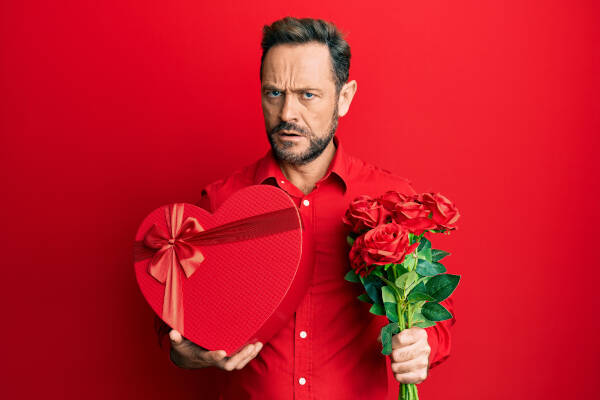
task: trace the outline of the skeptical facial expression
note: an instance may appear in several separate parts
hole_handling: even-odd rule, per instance
[[[280,44],[269,49],[263,61],[263,67],[261,91],[262,106],[267,134],[275,155],[278,159],[299,165],[304,164],[318,157],[331,141],[337,128],[338,116],[338,98],[336,91],[331,59],[328,48],[325,44],[312,42],[303,44]]]

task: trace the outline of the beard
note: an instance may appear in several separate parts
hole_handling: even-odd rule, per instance
[[[327,129],[327,135],[323,137],[316,136],[312,131],[308,131],[292,123],[282,121],[269,131],[267,129],[267,136],[271,146],[275,158],[280,161],[284,161],[294,165],[303,165],[317,158],[325,149],[334,137],[338,123],[338,106],[336,102],[334,111],[331,118],[330,123]],[[289,150],[296,145],[292,142],[285,142],[279,147],[274,137],[278,132],[283,130],[290,131],[306,137],[309,141],[309,147],[303,153],[297,154]]]

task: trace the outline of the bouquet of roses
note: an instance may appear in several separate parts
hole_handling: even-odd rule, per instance
[[[392,349],[392,336],[403,330],[416,326],[424,328],[434,326],[436,322],[452,318],[451,314],[440,302],[450,296],[459,283],[460,275],[445,274],[446,268],[439,262],[450,253],[437,249],[432,249],[431,242],[424,236],[427,232],[448,234],[456,228],[459,212],[447,198],[438,193],[425,193],[413,195],[405,195],[395,191],[389,191],[379,197],[360,196],[352,201],[342,220],[352,228],[347,238],[351,249],[349,254],[351,269],[344,278],[351,282],[361,282],[366,291],[358,298],[371,304],[370,313],[387,316],[390,323],[381,329],[382,353],[390,356]],[[399,399],[408,400],[418,400],[416,384],[401,384]]]

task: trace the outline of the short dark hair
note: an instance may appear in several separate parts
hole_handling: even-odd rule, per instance
[[[322,43],[327,45],[330,53],[335,81],[336,93],[339,93],[342,87],[348,80],[351,54],[350,47],[344,38],[343,35],[334,24],[320,19],[304,18],[296,18],[288,16],[283,18],[263,27],[263,35],[261,46],[263,51],[261,59],[260,74],[260,78],[262,82],[263,63],[265,56],[270,48],[279,44],[293,43],[300,44],[314,41]]]

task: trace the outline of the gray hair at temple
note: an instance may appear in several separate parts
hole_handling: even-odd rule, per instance
[[[271,47],[279,44],[319,42],[327,45],[331,58],[336,90],[338,96],[342,86],[348,81],[351,54],[349,45],[343,37],[343,35],[334,24],[320,19],[304,18],[296,18],[288,16],[283,18],[263,27],[263,35],[261,46],[263,51],[261,59],[260,74],[261,82],[262,78],[263,62],[266,54]]]

